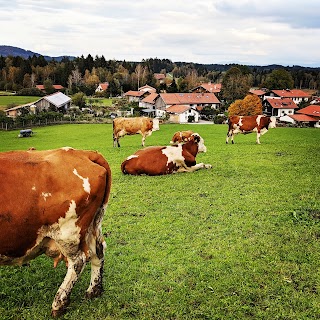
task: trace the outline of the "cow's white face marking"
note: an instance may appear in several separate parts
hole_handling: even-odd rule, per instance
[[[73,172],[74,174],[82,180],[83,180],[83,185],[84,191],[88,193],[89,195],[91,190],[91,189],[89,181],[89,178],[84,178],[80,175],[78,173],[76,169],[74,169]]]
[[[45,202],[49,196],[50,197],[53,195],[49,192],[45,193],[47,192],[42,192],[41,195],[44,199]]]
[[[177,147],[169,146],[168,146],[162,150],[162,152],[167,158],[167,165],[171,162],[178,166],[180,166],[185,160],[183,156],[182,155],[182,145],[178,145]]]
[[[204,154],[207,150],[207,149],[204,143],[204,139],[198,134],[196,133],[193,135],[198,135],[200,138],[200,140],[198,144],[198,153],[203,152]]]
[[[127,161],[128,160],[135,158],[138,158],[138,155],[131,155],[127,157]]]

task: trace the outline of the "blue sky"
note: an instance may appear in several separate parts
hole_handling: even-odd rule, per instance
[[[51,56],[69,55],[78,56],[91,54],[93,57],[102,55],[107,59],[134,61],[151,58],[166,58],[175,62],[179,61],[209,64],[214,63],[237,63],[251,65],[281,64],[287,66],[296,65],[320,67],[320,0],[297,1],[293,0],[270,0],[266,2],[259,0],[220,0],[208,1],[188,0],[162,1],[146,0],[139,1],[125,0],[92,0],[87,2],[76,0],[57,0],[53,1],[33,0],[0,0],[1,9],[0,30],[0,44],[14,46]]]

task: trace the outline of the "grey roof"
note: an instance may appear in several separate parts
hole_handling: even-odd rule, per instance
[[[60,92],[57,92],[53,94],[45,97],[43,98],[45,99],[57,107],[60,107],[70,102],[71,100],[71,98]]]

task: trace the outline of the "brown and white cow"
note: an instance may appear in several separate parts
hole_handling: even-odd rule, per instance
[[[181,131],[175,132],[170,142],[171,145],[175,145],[176,144],[185,142],[191,137],[194,132],[191,130],[187,130],[185,131]]]
[[[268,129],[276,127],[276,117],[269,117],[262,115],[257,115],[253,116],[230,116],[228,120],[228,124],[229,126],[226,141],[228,143],[230,136],[233,144],[234,142],[234,135],[239,133],[248,134],[246,133],[256,132],[257,134],[256,140],[257,144],[260,144],[260,136],[266,133]]]
[[[204,140],[195,132],[186,143],[169,146],[155,146],[149,147],[139,150],[134,154],[128,157],[121,165],[121,169],[124,174],[138,175],[142,175],[144,174],[153,176],[156,175],[162,175],[180,172],[191,172],[203,168],[209,169],[212,165],[202,163],[196,164],[196,155],[200,152],[206,152],[206,147],[204,144]]]
[[[153,119],[146,117],[138,117],[128,118],[121,117],[113,119],[113,141],[114,147],[120,147],[119,138],[127,135],[142,134],[142,146],[144,146],[146,137],[151,135],[153,131],[159,130],[159,119],[155,118]]]
[[[42,151],[15,151],[0,153],[0,188],[1,192],[0,211],[0,265],[23,265],[41,254],[45,254],[54,259],[54,265],[64,258],[67,265],[67,273],[55,296],[52,305],[52,316],[56,317],[64,313],[69,301],[72,288],[83,270],[87,261],[91,261],[91,280],[86,294],[89,299],[98,296],[102,293],[102,283],[105,243],[101,228],[102,220],[109,196],[111,185],[111,172],[108,163],[99,152],[78,150],[70,148]]]

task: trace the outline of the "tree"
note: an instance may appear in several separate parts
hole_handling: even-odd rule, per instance
[[[84,93],[83,92],[79,92],[75,94],[72,97],[72,103],[80,108],[81,108],[85,107],[86,103],[86,97]]]
[[[284,69],[275,69],[277,70],[273,70],[270,74],[268,74],[265,80],[262,85],[264,87],[271,89],[292,89],[294,86],[294,81],[290,73]]]
[[[248,92],[252,84],[252,76],[248,72],[246,68],[241,68],[241,66],[236,66],[238,67],[233,67],[229,69],[226,73],[223,78],[222,85],[222,90],[221,95],[227,102],[231,102],[240,99],[244,98]]]
[[[230,116],[235,115],[244,116],[253,115],[257,115],[262,114],[262,103],[259,97],[258,96],[249,94],[243,100],[239,99],[232,103],[228,109],[228,115]]]

